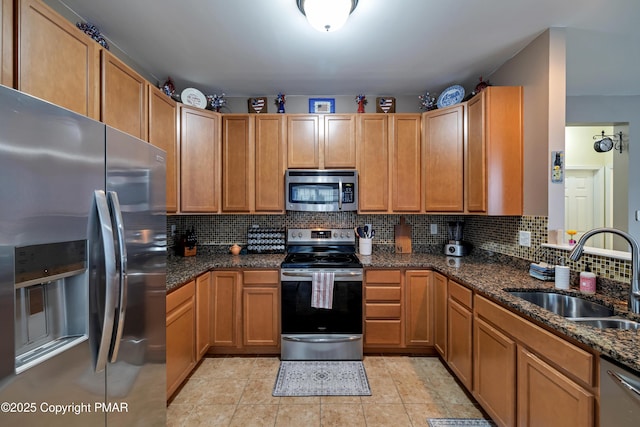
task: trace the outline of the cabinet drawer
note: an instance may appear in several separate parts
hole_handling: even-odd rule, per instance
[[[243,285],[260,284],[279,284],[279,272],[276,270],[252,270],[250,271],[244,271],[243,276]]]
[[[448,287],[449,297],[455,300],[466,307],[470,309],[472,308],[473,293],[470,289],[463,286],[453,281],[449,280],[448,283]]]
[[[168,294],[166,298],[166,313],[170,312],[174,309],[179,306],[185,301],[191,298],[195,295],[195,281],[191,281],[191,282]]]
[[[400,301],[401,296],[401,292],[400,287],[376,286],[367,286],[365,289],[365,299],[367,302],[374,301]]]
[[[365,311],[365,317],[368,319],[374,318],[381,319],[400,319],[401,313],[401,308],[400,304],[382,304],[379,303],[375,304],[366,304]]]
[[[401,320],[366,320],[365,323],[364,345],[391,345],[396,346],[402,344],[401,335]]]
[[[367,284],[376,283],[384,284],[389,283],[400,284],[401,278],[401,274],[399,270],[367,270],[365,274],[365,280]]]
[[[574,345],[498,305],[480,296],[475,296],[476,315],[492,324],[525,345],[537,354],[555,365],[560,370],[566,372],[586,384],[595,385],[594,362],[594,355]]]

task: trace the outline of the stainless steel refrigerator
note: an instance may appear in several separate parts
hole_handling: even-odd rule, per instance
[[[103,124],[0,85],[0,426],[165,426],[166,420],[165,324],[166,262],[165,156],[163,151]]]

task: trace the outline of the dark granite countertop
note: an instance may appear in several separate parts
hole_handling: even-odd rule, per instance
[[[365,268],[415,268],[436,270],[488,297],[514,309],[525,316],[590,347],[640,372],[640,336],[638,331],[629,330],[601,329],[585,326],[569,320],[509,294],[506,290],[519,289],[543,289],[552,290],[554,286],[553,282],[545,282],[532,278],[528,273],[528,263],[524,261],[502,256],[471,256],[460,258],[450,258],[440,254],[424,254],[420,253],[400,254],[374,251],[371,256],[358,256]],[[169,257],[167,265],[167,291],[171,291],[209,269],[240,268],[278,268],[285,255],[245,255],[211,254],[187,258]],[[575,288],[558,292],[573,295],[578,295],[614,307],[616,315],[640,321],[640,317],[627,312],[625,286],[600,288],[600,279],[598,293],[594,296],[581,295]]]

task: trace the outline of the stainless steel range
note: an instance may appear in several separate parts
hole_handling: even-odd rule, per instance
[[[362,278],[363,272],[362,265],[355,254],[355,237],[353,229],[290,229],[287,234],[288,254],[281,265],[281,305],[282,315],[281,360],[362,360],[363,353],[362,332],[363,325],[362,308]],[[330,301],[328,307],[320,308],[311,300],[323,291]]]

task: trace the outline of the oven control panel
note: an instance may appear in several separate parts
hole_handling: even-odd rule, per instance
[[[355,233],[353,229],[322,229],[317,228],[313,229],[289,229],[288,232],[287,239],[289,243],[293,242],[298,243],[304,242],[315,243],[354,244],[355,242]]]

